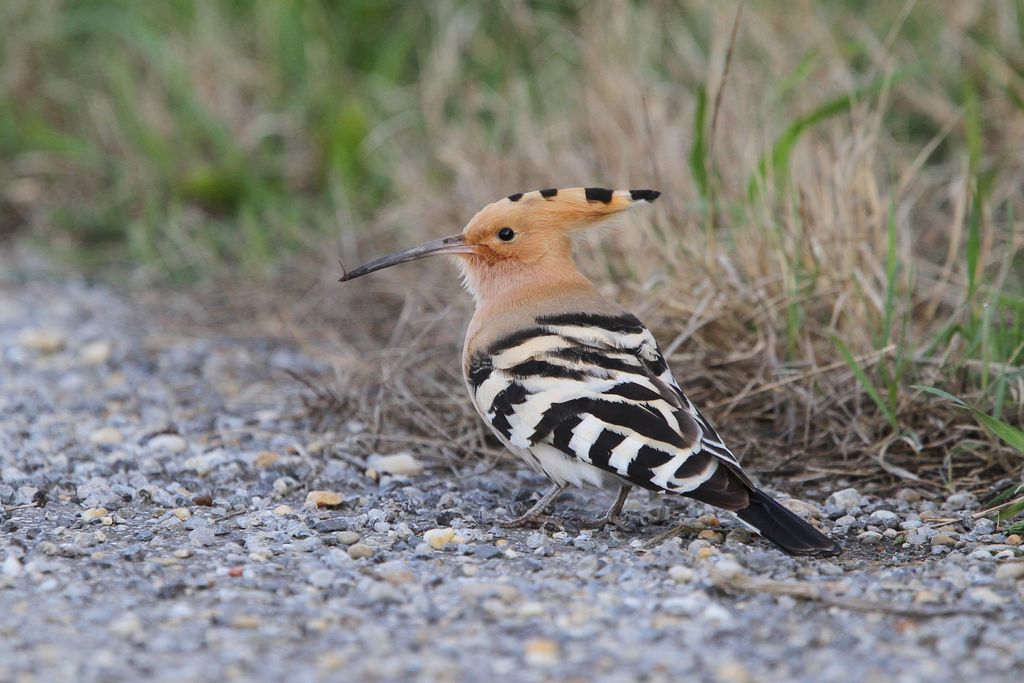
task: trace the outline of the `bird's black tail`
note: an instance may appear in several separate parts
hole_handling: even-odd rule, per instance
[[[736,511],[737,516],[745,522],[755,527],[761,535],[787,553],[793,555],[810,555],[814,556],[837,555],[841,550],[838,544],[826,537],[800,517],[760,490],[752,488],[748,489],[749,506]]]

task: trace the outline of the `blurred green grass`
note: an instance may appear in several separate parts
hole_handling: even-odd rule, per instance
[[[396,162],[386,143],[372,140],[373,130],[386,137],[388,126],[423,130],[416,103],[424,55],[437,47],[441,23],[476,3],[422,3],[397,0],[199,2],[192,0],[153,3],[118,0],[28,2],[14,0],[0,9],[6,30],[0,42],[8,66],[0,93],[0,157],[5,165],[38,165],[39,194],[54,189],[60,196],[40,199],[34,227],[38,235],[84,265],[119,261],[153,265],[162,274],[192,280],[225,265],[258,272],[286,250],[313,250],[322,233],[334,229],[338,211],[352,218],[348,230],[395,197],[390,181]],[[526,57],[546,27],[570,23],[583,5],[539,2],[529,5],[536,22],[508,21],[517,8],[496,3],[482,16],[463,64],[463,76],[480,87],[500,89],[512,71],[530,66]],[[455,92],[446,105],[458,119],[459,99]]]

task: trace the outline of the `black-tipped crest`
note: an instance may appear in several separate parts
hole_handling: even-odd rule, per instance
[[[584,190],[587,201],[598,201],[606,204],[611,202],[613,197],[613,190],[605,188],[593,187],[589,187]]]
[[[636,190],[630,190],[630,196],[632,200],[637,201],[643,200],[641,201],[654,202],[661,194],[658,190],[644,189],[638,189]]]

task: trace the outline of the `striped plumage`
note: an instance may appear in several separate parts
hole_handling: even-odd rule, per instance
[[[682,392],[650,332],[636,317],[602,297],[574,266],[569,233],[604,220],[629,206],[653,201],[659,194],[651,190],[613,191],[594,187],[519,193],[488,206],[470,221],[463,233],[372,262],[346,275],[347,280],[383,267],[436,252],[459,255],[467,288],[474,294],[478,308],[466,336],[463,369],[474,406],[508,448],[553,481],[556,487],[518,522],[530,520],[566,486],[623,487],[609,518],[621,507],[630,486],[683,495],[731,511],[785,551],[796,554],[834,554],[839,547],[753,484],[712,426]]]
[[[740,467],[708,422],[678,388],[650,332],[630,313],[611,314],[574,313],[535,315],[532,325],[503,337],[469,355],[466,375],[474,405],[509,447],[533,462],[555,483],[597,484],[606,479],[605,471],[647,489],[683,493],[693,491],[716,475],[719,461]],[[540,446],[553,446],[555,453],[541,447],[543,455],[529,454]]]

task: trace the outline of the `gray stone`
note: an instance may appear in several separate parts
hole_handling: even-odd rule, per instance
[[[217,541],[213,529],[208,526],[203,526],[190,531],[188,534],[189,543],[196,547],[206,547],[214,545]]]
[[[853,488],[848,488],[837,491],[830,495],[827,501],[827,505],[832,505],[847,512],[850,512],[860,507],[861,497],[858,491]]]
[[[887,528],[892,528],[899,524],[899,517],[896,513],[889,510],[880,509],[872,512],[869,517],[871,521]]]
[[[881,542],[883,537],[880,533],[873,531],[865,531],[858,534],[857,539],[862,543],[866,545],[875,545]]]

